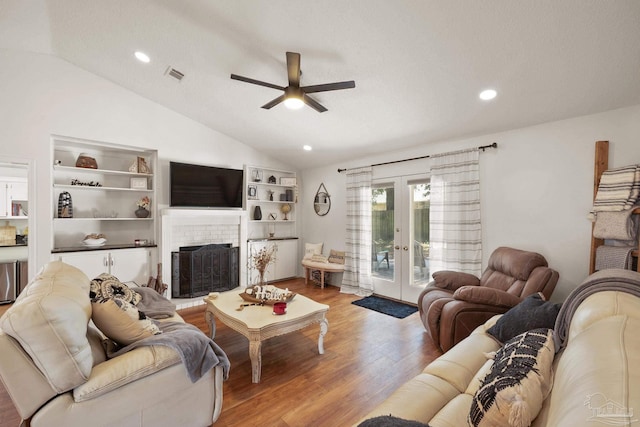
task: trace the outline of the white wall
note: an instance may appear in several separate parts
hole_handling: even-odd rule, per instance
[[[344,173],[338,175],[337,168],[354,167],[484,145],[497,142],[499,147],[481,154],[481,191],[483,238],[483,267],[494,248],[501,246],[511,246],[541,253],[546,257],[551,267],[559,271],[560,279],[552,300],[560,301],[588,275],[591,223],[585,218],[592,205],[594,152],[596,140],[610,140],[609,167],[640,163],[640,105],[632,107],[495,134],[427,145],[403,152],[397,152],[390,148],[388,155],[374,158],[355,159],[347,163],[308,170],[302,173],[302,209],[304,220],[302,233],[305,242],[325,242],[325,252],[332,248],[343,249],[346,224],[345,192],[346,178]],[[332,209],[326,217],[318,217],[312,210],[313,196],[322,181],[332,196]],[[426,161],[413,161],[402,164],[406,174],[426,166]],[[381,174],[378,167],[373,172]]]
[[[639,163],[640,105],[624,109],[485,136],[431,144],[402,152],[391,149],[389,154],[305,171],[301,176],[301,203],[298,207],[302,226],[302,242],[325,242],[325,249],[344,249],[345,211],[345,175],[337,173],[337,167],[351,167],[430,154],[498,142],[500,148],[481,154],[481,189],[483,217],[484,265],[492,250],[501,245],[509,245],[541,252],[560,273],[560,282],[553,299],[561,299],[586,276],[588,269],[590,224],[585,218],[592,201],[594,141],[604,139],[611,141],[610,163],[612,167]],[[36,218],[34,227],[30,227],[30,243],[35,242],[35,260],[30,260],[34,270],[49,260],[51,245],[51,154],[50,135],[55,134],[158,149],[160,160],[160,205],[167,202],[166,179],[169,159],[173,160],[240,168],[246,163],[286,169],[296,169],[271,159],[235,140],[50,55],[0,49],[0,118],[0,156],[24,159],[34,165]],[[312,211],[313,196],[322,181],[332,197],[332,208],[327,216],[319,217]],[[408,168],[421,166],[406,164]]]
[[[200,164],[240,168],[246,163],[285,169],[292,168],[265,156],[253,149],[227,136],[215,131],[97,76],[50,55],[0,49],[0,122],[0,157],[27,159],[33,162],[36,185],[30,195],[31,213],[36,213],[35,226],[30,227],[30,244],[35,243],[35,260],[30,256],[30,271],[34,272],[50,259],[52,205],[51,167],[52,161],[51,134],[157,149],[160,158],[158,206],[168,203],[168,161],[175,160]]]

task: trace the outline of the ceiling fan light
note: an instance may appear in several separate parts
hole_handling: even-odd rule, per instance
[[[304,102],[300,98],[296,97],[288,97],[288,98],[284,100],[284,104],[287,108],[296,110],[301,108],[304,106]]]

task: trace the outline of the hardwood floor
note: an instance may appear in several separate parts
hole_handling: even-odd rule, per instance
[[[222,413],[215,427],[250,426],[287,427],[302,426],[349,426],[355,423],[403,383],[420,372],[432,360],[440,354],[428,337],[416,313],[404,319],[398,319],[350,304],[359,297],[340,293],[338,288],[330,286],[323,289],[311,284],[305,285],[302,278],[276,284],[331,306],[327,316],[329,328],[324,340],[325,354],[318,354],[317,342],[320,326],[313,325],[300,331],[267,340],[262,347],[262,375],[260,384],[251,383],[251,369],[247,339],[219,322],[215,340],[226,352],[231,362],[230,378],[224,384]],[[18,426],[19,418],[3,386],[0,390],[0,427]],[[185,320],[208,333],[203,306],[179,311]]]

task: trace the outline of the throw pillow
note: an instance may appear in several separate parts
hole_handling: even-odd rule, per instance
[[[125,284],[119,281],[117,277],[106,273],[102,273],[91,281],[90,290],[90,299],[105,299],[112,298],[121,299],[130,303],[137,305],[142,298],[140,294],[130,288]]]
[[[345,264],[345,251],[339,251],[332,249],[331,248],[330,253],[330,254],[328,258],[328,262],[332,263],[341,264]]]
[[[480,387],[474,395],[468,419],[469,426],[480,427],[508,426],[515,427],[529,426],[538,414],[552,387],[552,366],[555,350],[552,330],[542,328],[529,331],[519,335],[508,341],[495,355],[493,363],[489,372],[482,381]]]
[[[498,320],[492,327],[487,330],[488,334],[495,338],[498,342],[503,343],[522,333],[533,329],[542,328],[546,328],[553,329],[562,304],[546,302],[540,292],[529,296],[508,311],[502,316]]]
[[[312,255],[311,261],[315,262],[326,263],[328,262],[328,258],[323,255],[313,254],[315,255]]]
[[[403,419],[390,415],[386,415],[382,416],[379,416],[368,419],[360,423],[357,427],[429,427],[428,425],[417,421]]]
[[[303,258],[304,259],[311,259],[313,255],[318,255],[322,254],[323,247],[323,243],[316,243],[318,244],[310,243],[305,243],[305,254]]]
[[[92,319],[96,326],[109,338],[121,346],[125,346],[144,338],[161,333],[157,325],[133,305],[123,300],[114,298],[107,299],[98,299],[92,300]]]

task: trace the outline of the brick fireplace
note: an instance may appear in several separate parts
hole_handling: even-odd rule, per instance
[[[242,210],[186,209],[176,209],[171,208],[161,210],[161,260],[163,267],[163,277],[172,278],[171,263],[171,252],[179,251],[180,247],[212,244],[228,244],[239,247],[239,259],[240,273],[239,282],[241,286],[246,283],[246,275],[247,255],[246,251],[247,233],[247,219],[246,212]],[[179,304],[178,308],[184,308],[202,303],[202,298],[195,298],[192,304],[185,304],[176,300],[175,302]]]

